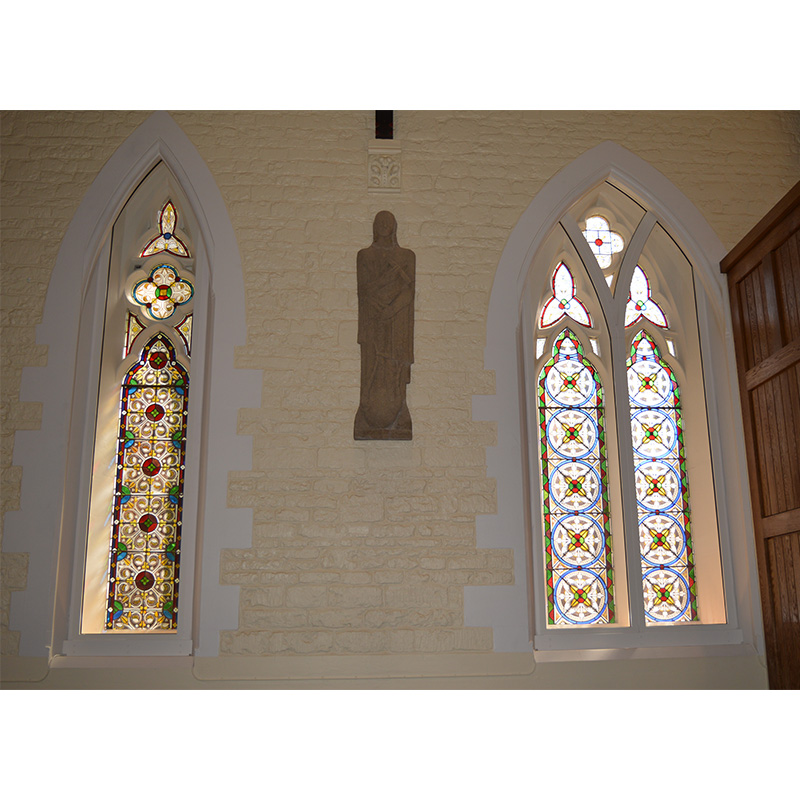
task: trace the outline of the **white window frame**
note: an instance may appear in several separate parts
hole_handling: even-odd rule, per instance
[[[498,422],[498,444],[487,453],[489,474],[498,480],[498,514],[478,519],[479,547],[510,547],[514,550],[517,581],[514,587],[465,588],[465,625],[493,625],[496,650],[523,651],[533,647],[537,660],[736,654],[763,652],[757,578],[742,429],[726,287],[717,267],[726,250],[692,203],[659,172],[617,144],[606,141],[560,171],[534,199],[511,234],[500,261],[490,301],[485,367],[496,372],[497,395],[474,397],[474,417]],[[539,249],[557,224],[568,228],[584,259],[593,257],[574,219],[566,213],[580,198],[605,181],[622,188],[652,212],[640,224],[641,232],[627,246],[632,255],[623,262],[621,281],[629,281],[645,232],[657,220],[680,244],[695,271],[698,319],[708,408],[716,410],[708,420],[716,490],[727,621],[720,625],[644,626],[643,610],[630,601],[631,624],[628,628],[548,630],[544,624],[545,600],[541,565],[540,464],[530,420],[537,420],[530,374],[535,352],[525,288],[528,281],[548,283],[555,265],[539,266],[542,275],[531,272]],[[626,567],[629,587],[641,582],[639,560],[629,556]],[[622,441],[619,448],[621,470],[632,473],[632,455]],[[624,371],[614,376],[616,396],[628,398]],[[616,348],[625,346],[622,326],[614,335]],[[630,422],[620,427],[621,439],[630,438]],[[637,529],[636,519],[629,519],[625,529]]]
[[[20,509],[6,515],[6,550],[30,553],[27,588],[12,595],[10,628],[21,630],[20,657],[49,656],[51,666],[95,665],[99,656],[217,656],[220,631],[236,627],[238,618],[238,588],[219,584],[220,551],[224,547],[249,547],[252,534],[252,511],[226,508],[229,471],[251,469],[251,439],[235,434],[238,409],[260,404],[261,372],[234,368],[235,348],[246,343],[244,288],[241,261],[234,231],[219,189],[199,153],[168,113],[156,112],[134,131],[103,167],[81,203],[61,244],[48,290],[43,319],[37,330],[37,341],[48,346],[47,367],[24,369],[21,400],[42,402],[42,429],[17,434],[13,462],[23,467]],[[129,196],[158,162],[164,162],[187,198],[200,229],[194,234],[196,287],[184,505],[179,627],[176,634],[81,634],[79,626],[95,416],[111,229]],[[57,493],[57,502],[40,500],[40,486]]]

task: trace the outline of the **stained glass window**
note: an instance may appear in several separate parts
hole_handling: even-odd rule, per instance
[[[548,622],[554,625],[584,625],[610,623],[615,621],[605,435],[603,390],[597,371],[585,356],[581,344],[568,328],[555,339],[552,358],[542,368],[538,382],[538,402],[540,426]]]
[[[189,378],[195,279],[188,245],[177,235],[178,205],[170,200],[159,206],[158,233],[143,250],[135,231],[153,215],[152,190],[133,195],[115,224],[106,305],[106,337],[102,353],[91,504],[89,518],[81,632],[86,633],[168,633],[177,631]],[[169,179],[166,169],[158,167],[147,180],[160,192]],[[114,342],[123,339],[122,355]],[[184,259],[179,268],[174,255]]]
[[[550,327],[566,316],[585,326],[592,327],[591,316],[583,303],[576,295],[575,281],[569,268],[564,262],[560,262],[553,273],[552,284],[552,295],[544,304],[540,317],[540,327],[545,328]]]
[[[166,336],[157,333],[144,347],[139,358],[122,381],[119,435],[117,441],[116,472],[111,539],[108,589],[105,628],[111,630],[169,630],[177,627],[178,591],[188,391],[189,383],[187,371],[176,359],[174,347]]]
[[[661,357],[658,347],[646,332],[640,331],[633,340],[627,366],[634,457],[635,481],[642,566],[645,615],[648,623],[683,622],[698,619],[695,570],[690,531],[689,499],[679,387],[673,371]]]

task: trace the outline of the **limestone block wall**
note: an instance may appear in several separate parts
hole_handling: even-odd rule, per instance
[[[509,233],[538,190],[560,169],[596,144],[612,139],[656,167],[699,208],[726,246],[733,246],[800,176],[800,116],[792,112],[395,112],[395,139],[402,165],[401,192],[382,194],[368,192],[368,148],[373,136],[373,112],[180,112],[172,115],[203,156],[224,197],[240,246],[247,297],[248,343],[236,353],[238,367],[263,371],[261,406],[240,409],[238,432],[253,439],[252,470],[230,475],[228,504],[254,510],[252,547],[224,551],[219,568],[220,582],[241,588],[238,628],[220,633],[221,655],[268,655],[492,652],[492,628],[464,627],[463,586],[506,586],[520,578],[510,550],[476,547],[475,517],[496,512],[496,487],[486,472],[486,449],[495,443],[495,425],[472,420],[472,396],[494,392],[494,375],[482,369],[487,307],[496,267]],[[147,114],[140,112],[4,112],[0,118],[2,173],[2,450],[2,511],[18,508],[21,473],[14,465],[14,433],[39,427],[39,407],[19,400],[21,369],[48,359],[34,338],[58,247],[79,202],[104,163]],[[351,433],[359,394],[355,252],[371,243],[373,216],[386,208],[398,219],[398,241],[417,256],[415,357],[408,397],[415,432],[412,442],[355,442]],[[2,652],[16,653],[18,633],[7,629],[10,594],[25,587],[26,553],[3,553]]]

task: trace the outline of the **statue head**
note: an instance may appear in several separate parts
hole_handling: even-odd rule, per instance
[[[391,212],[383,210],[377,213],[374,219],[373,228],[373,242],[385,244],[397,245],[396,233],[397,225],[396,219]]]

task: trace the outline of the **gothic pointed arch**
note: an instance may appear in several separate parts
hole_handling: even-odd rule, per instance
[[[695,206],[663,174],[614,142],[604,142],[561,169],[534,198],[511,233],[499,261],[489,305],[485,367],[495,372],[497,394],[473,398],[474,417],[498,422],[498,445],[487,452],[488,473],[498,481],[498,514],[478,519],[478,546],[513,548],[517,580],[512,587],[466,587],[465,614],[468,624],[493,625],[497,651],[558,650],[569,652],[630,647],[631,633],[640,646],[735,646],[742,641],[759,642],[760,632],[754,594],[742,463],[737,452],[742,423],[735,400],[735,373],[726,330],[728,324],[724,288],[716,273],[725,248]],[[553,339],[565,324],[581,332],[588,356],[604,377],[611,412],[608,427],[610,511],[616,581],[617,622],[603,631],[556,631],[548,617],[548,579],[543,548],[543,485],[536,388],[542,366],[552,354]],[[648,619],[642,599],[642,567],[637,556],[639,527],[634,491],[634,462],[626,368],[633,337],[643,330],[680,375],[680,384],[693,397],[691,426],[697,439],[688,458],[706,478],[694,509],[716,532],[693,552],[707,587],[700,608],[700,627],[694,627],[691,590],[682,630],[655,625],[654,604],[664,613],[668,595],[651,595]],[[568,264],[573,281],[554,282],[560,264]],[[586,310],[577,309],[578,322],[569,311],[578,299]],[[681,567],[694,581],[693,564]]]
[[[53,270],[36,341],[48,347],[47,366],[24,369],[21,398],[42,403],[42,429],[16,434],[14,463],[22,467],[21,508],[6,515],[5,548],[29,554],[27,587],[12,597],[10,628],[21,629],[20,656],[218,653],[218,630],[234,625],[239,603],[230,589],[218,586],[219,553],[222,547],[248,545],[251,528],[248,512],[225,509],[228,471],[250,468],[249,441],[234,434],[238,406],[257,403],[260,384],[253,373],[233,367],[234,348],[245,341],[244,285],[239,251],[231,219],[210,170],[188,137],[169,114],[158,111],[131,133],[98,174],[80,204],[63,238]],[[184,219],[192,219],[193,254],[192,295],[180,284],[182,253],[162,247],[165,263],[173,273],[164,283],[177,286],[173,307],[191,308],[192,314],[168,320],[151,319],[158,337],[169,331],[169,346],[186,347],[186,335],[192,337],[192,411],[187,430],[186,502],[183,509],[184,536],[181,581],[184,621],[176,637],[140,638],[134,646],[119,636],[111,646],[108,638],[80,633],[81,590],[91,489],[91,467],[98,402],[97,391],[113,225],[139,185],[157,166],[165,171],[166,180],[182,197]],[[131,361],[144,339],[133,344],[146,313],[136,323],[129,320],[119,342]],[[177,233],[161,205],[161,226],[150,239]],[[195,590],[198,580],[204,583],[203,603]],[[42,491],[48,493],[48,502],[41,502]]]

